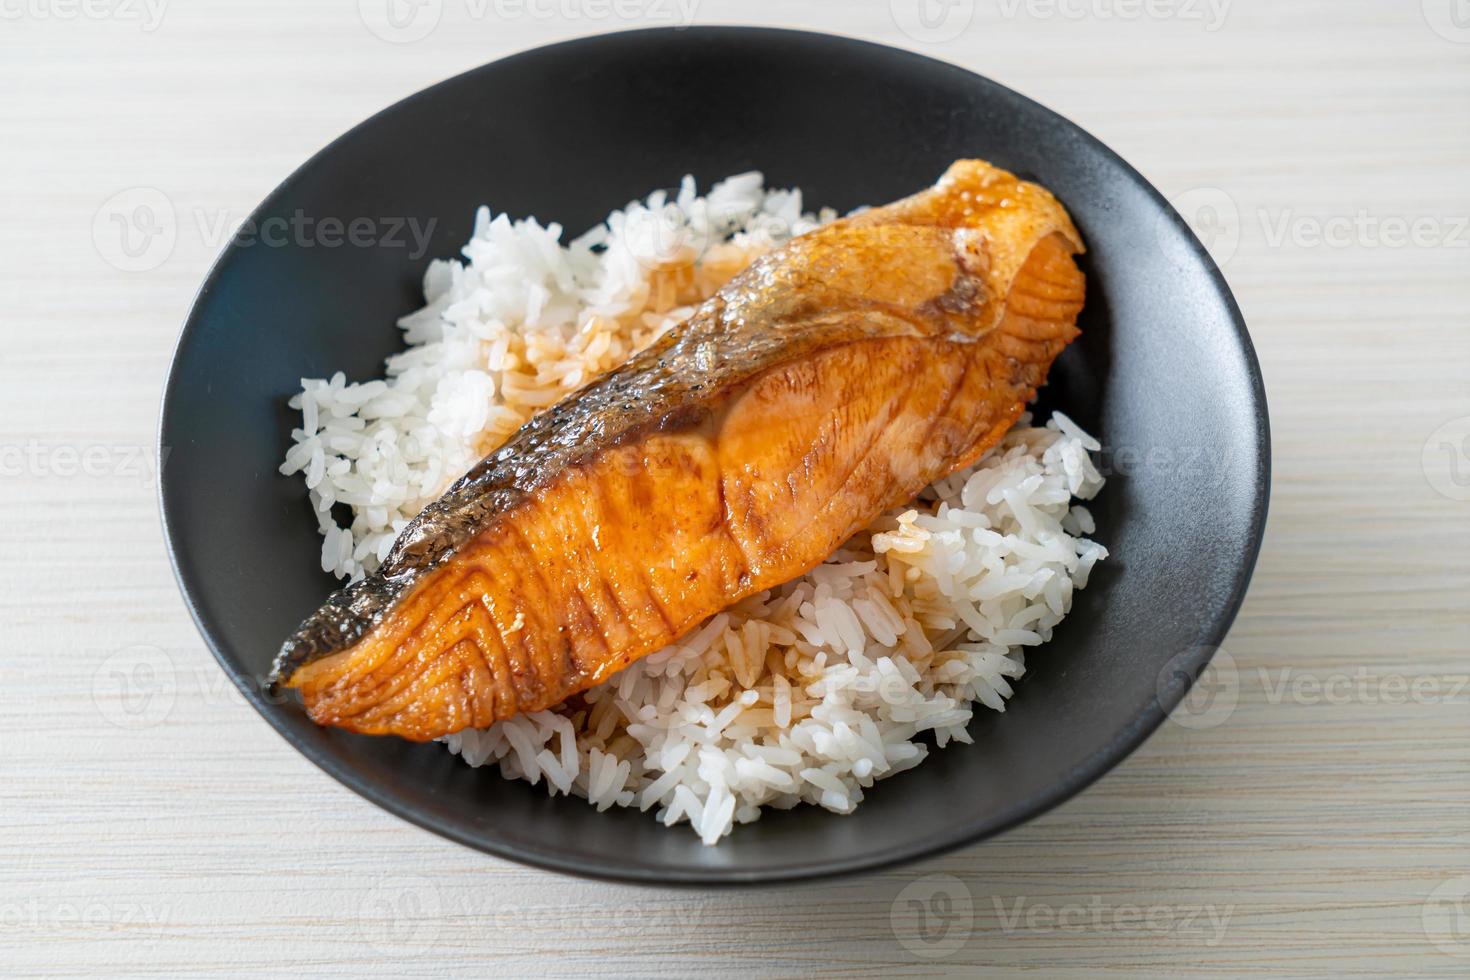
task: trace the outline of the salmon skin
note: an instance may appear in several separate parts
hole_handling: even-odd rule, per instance
[[[980,458],[1018,419],[1058,353],[1076,336],[1085,284],[1072,256],[1084,247],[1064,208],[1045,190],[981,161],[958,161],[926,192],[819,227],[757,260],[653,346],[528,422],[511,440],[480,462],[404,529],[379,571],[333,594],[281,647],[272,681],[298,690],[313,721],[358,732],[427,740],[555,705],[674,641],[726,606],[807,572],[881,513],[912,498],[927,484]]]

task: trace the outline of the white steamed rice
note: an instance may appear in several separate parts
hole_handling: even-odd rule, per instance
[[[584,797],[597,807],[638,806],[669,825],[686,820],[708,845],[758,816],[761,808],[813,803],[850,813],[874,781],[915,766],[934,745],[972,741],[966,729],[976,703],[1001,712],[1025,666],[1024,649],[1047,641],[1106,549],[1085,537],[1095,529],[1084,505],[1103,485],[1090,457],[1099,444],[1058,412],[1043,428],[1023,420],[987,458],[931,487],[907,508],[886,514],[806,576],[727,608],[677,643],[646,657],[563,708],[529,714],[443,740],[470,765],[497,764],[503,775]],[[730,177],[699,198],[689,177],[672,199],[660,191],[631,204],[568,246],[560,244],[562,228],[479,211],[463,260],[432,262],[425,278],[426,307],[400,321],[408,348],[387,360],[385,379],[350,385],[340,372],[328,380],[306,379],[291,405],[303,414],[281,472],[303,473],[323,537],[322,569],[354,580],[376,569],[405,523],[530,417],[645,347],[757,256],[835,215],[803,213],[800,191],[766,190],[759,172]],[[333,505],[346,505],[352,520],[339,525]]]

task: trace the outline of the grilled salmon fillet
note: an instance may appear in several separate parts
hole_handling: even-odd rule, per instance
[[[976,460],[1000,439],[1034,396],[1054,358],[1076,335],[1085,282],[1072,257],[1084,246],[1063,207],[1045,190],[980,161],[959,161],[925,192],[821,227],[760,258],[652,347],[535,418],[407,525],[378,572],[333,594],[281,647],[273,680],[300,693],[311,719],[353,731],[425,740],[553,706],[672,642],[727,605],[805,573],[885,510],[907,501],[929,483]]]

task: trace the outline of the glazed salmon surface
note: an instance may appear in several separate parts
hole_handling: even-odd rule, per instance
[[[536,417],[406,527],[380,571],[332,596],[282,647],[275,678],[300,693],[313,720],[358,732],[426,740],[554,705],[674,641],[727,605],[802,575],[881,513],[910,499],[929,483],[980,458],[1019,417],[1059,352],[1074,338],[1085,285],[1072,256],[1083,247],[1064,210],[1047,191],[979,161],[960,161],[929,191],[816,229],[755,262],[681,325],[631,361]]]

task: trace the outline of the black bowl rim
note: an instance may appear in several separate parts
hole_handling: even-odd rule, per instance
[[[1048,791],[1017,802],[998,820],[959,823],[949,834],[857,857],[764,870],[630,870],[623,866],[602,866],[549,849],[530,851],[484,839],[428,815],[376,787],[357,772],[322,755],[277,722],[272,703],[256,681],[229,658],[214,622],[198,607],[192,588],[192,569],[179,544],[182,537],[170,508],[163,447],[169,444],[171,407],[180,379],[179,353],[191,338],[202,300],[212,291],[233,251],[233,243],[226,243],[197,292],[176,341],[164,389],[158,429],[158,494],[165,547],[186,607],[217,662],[254,709],[297,751],[348,789],[399,818],[466,847],[511,861],[578,877],[633,884],[671,886],[756,885],[815,881],[878,871],[929,858],[1005,832],[1065,802],[1092,784],[1138,748],[1161,724],[1189,687],[1174,691],[1171,705],[1155,701]],[[258,222],[307,169],[382,116],[404,109],[446,87],[508,62],[558,49],[592,46],[611,36],[687,34],[786,38],[867,49],[874,54],[936,64],[970,76],[1070,128],[1138,185],[1186,233],[1193,258],[1199,261],[1230,317],[1249,376],[1258,450],[1249,537],[1227,599],[1204,624],[1207,641],[1179,658],[1175,664],[1191,678],[1199,678],[1240,610],[1260,552],[1268,510],[1271,469],[1270,425],[1260,364],[1237,302],[1216,263],[1169,201],[1127,161],[1073,121],[993,80],[957,65],[901,48],[837,34],[779,28],[698,25],[694,28],[664,27],[588,35],[517,52],[437,82],[378,111],[317,151],[276,187],[250,215]]]

